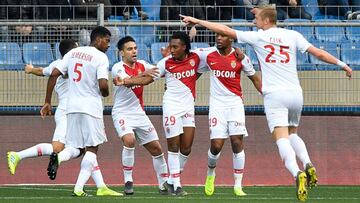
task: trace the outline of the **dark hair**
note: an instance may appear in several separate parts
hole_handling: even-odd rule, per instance
[[[72,39],[65,39],[61,41],[59,45],[59,50],[61,55],[63,56],[67,53],[72,49],[77,47],[78,46],[76,41]]]
[[[118,41],[117,46],[118,49],[121,50],[124,48],[124,44],[128,42],[135,42],[134,38],[130,36],[126,36],[122,38]]]
[[[90,35],[90,39],[92,43],[93,42],[95,41],[97,37],[102,37],[111,36],[111,35],[110,31],[106,28],[102,26],[98,26],[96,27],[92,30],[92,31]]]
[[[191,46],[190,41],[190,37],[184,32],[177,31],[176,33],[175,31],[171,37],[171,39],[180,39],[180,41],[184,44],[185,44],[186,47],[185,52],[188,54],[190,52]]]

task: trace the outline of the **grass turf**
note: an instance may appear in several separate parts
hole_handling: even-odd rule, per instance
[[[50,186],[0,186],[0,203],[13,203],[24,202],[28,203],[37,202],[44,202],[55,203],[60,202],[73,203],[88,202],[92,203],[99,202],[128,202],[132,203],[143,202],[149,203],[156,202],[172,202],[176,203],[183,202],[202,202],[206,203],[213,202],[219,202],[223,203],[228,202],[254,203],[259,202],[273,203],[298,202],[295,195],[295,187],[291,186],[258,186],[244,187],[244,190],[248,195],[244,197],[236,197],[233,193],[232,187],[217,187],[213,196],[205,196],[203,192],[203,187],[185,186],[184,189],[190,194],[185,197],[163,196],[158,194],[157,187],[147,186],[135,186],[134,189],[135,194],[131,196],[117,197],[71,197],[73,186]],[[355,202],[360,202],[360,186],[319,186],[309,191],[309,197],[307,202],[318,202],[335,203],[344,202],[348,203]],[[85,187],[86,191],[90,194],[95,195],[96,191],[96,187]],[[124,187],[109,187],[117,191],[122,191]]]

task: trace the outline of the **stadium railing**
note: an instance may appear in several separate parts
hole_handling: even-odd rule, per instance
[[[54,59],[59,57],[56,48],[60,39],[71,38],[78,40],[83,46],[89,43],[89,34],[92,28],[98,25],[109,27],[113,35],[111,40],[112,48],[107,52],[112,65],[119,60],[116,44],[119,39],[129,33],[139,40],[139,46],[142,57],[138,59],[148,58],[149,62],[157,63],[159,50],[155,50],[167,44],[167,39],[174,30],[168,29],[169,25],[184,29],[183,24],[178,21],[162,21],[155,19],[145,21],[139,20],[131,20],[127,21],[115,19],[104,19],[103,6],[98,6],[98,14],[97,19],[53,21],[48,19],[40,20],[22,21],[6,19],[0,21],[2,27],[0,35],[0,113],[37,113],[43,102],[46,85],[46,78],[37,77],[30,75],[25,75],[22,70],[25,63],[24,47],[29,43],[43,43],[47,44],[43,51]],[[334,65],[325,65],[314,61],[306,54],[297,58],[300,81],[304,90],[304,111],[308,113],[323,113],[330,114],[334,113],[359,114],[360,83],[357,74],[349,81],[345,78],[345,74]],[[356,42],[360,39],[360,21],[319,21],[299,20],[295,19],[277,23],[281,27],[285,27],[299,31],[308,39],[320,48],[333,47],[337,56],[348,62],[354,68],[355,72],[359,70],[358,55],[358,49],[356,45],[351,46],[347,45]],[[164,81],[160,80],[146,87],[144,95],[146,108],[151,113],[157,113],[161,112],[162,95],[164,90]],[[247,113],[263,113],[262,99],[250,82],[243,76],[242,85],[244,92],[244,100]],[[196,106],[197,112],[207,112],[208,108],[209,86],[209,75],[205,74],[198,80]],[[204,30],[198,30],[198,37],[194,42],[204,43],[214,45],[214,33]],[[249,30],[256,30],[252,22],[242,20],[222,21],[226,25]],[[328,40],[328,38],[321,39],[321,29],[335,28],[341,32],[341,39]],[[16,33],[15,27],[30,24],[33,28],[31,35],[25,36]],[[240,46],[250,56],[253,63],[257,66],[256,55],[248,45],[236,44],[233,46]],[[111,110],[112,97],[104,99],[107,113]],[[324,33],[331,37],[337,37],[339,33],[325,31]],[[49,47],[53,50],[48,51]]]

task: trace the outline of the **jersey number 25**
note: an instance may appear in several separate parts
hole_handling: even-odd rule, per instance
[[[272,45],[265,45],[264,47],[265,49],[269,49],[270,53],[266,56],[265,61],[267,63],[276,63],[276,60],[271,58],[275,53],[276,50],[274,46]],[[285,56],[285,58],[284,60],[280,60],[281,63],[288,63],[290,61],[290,57],[288,52],[285,51],[289,49],[289,46],[278,46],[280,47],[279,52],[279,54]]]

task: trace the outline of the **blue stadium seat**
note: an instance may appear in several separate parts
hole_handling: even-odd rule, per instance
[[[141,0],[141,3],[143,11],[147,13],[149,17],[150,20],[159,20],[160,18],[160,12],[161,0]]]
[[[210,47],[208,43],[193,42],[192,44],[191,42],[191,49],[193,50],[199,48],[206,48]]]
[[[352,65],[359,66],[360,64],[360,47],[357,42],[347,41],[341,43],[341,60],[345,62],[346,64],[350,64],[350,66],[354,66]]]
[[[247,26],[233,26],[233,29],[243,31],[251,31],[251,27]],[[248,21],[244,19],[232,18],[231,22],[232,20],[232,22],[241,23],[248,23]]]
[[[62,58],[61,54],[59,50],[59,44],[60,44],[58,41],[56,44],[55,42],[54,51],[54,55],[56,59],[61,59]]]
[[[111,33],[110,43],[117,44],[120,38],[124,37],[125,35],[125,30],[123,26],[119,27],[111,26],[107,27],[106,27]]]
[[[150,63],[151,62],[150,59],[149,55],[148,48],[145,44],[137,43],[137,59],[140,60],[145,60],[145,61]]]
[[[113,65],[119,61],[118,58],[118,54],[117,45],[115,44],[110,44],[110,46],[106,52],[107,57],[108,55],[109,65],[109,69],[111,69]]]
[[[154,26],[129,26],[128,28],[127,26],[127,31],[128,35],[132,36],[138,44],[139,43],[145,44],[149,47],[150,47],[152,43],[156,42],[156,30]]]
[[[345,34],[344,29],[343,27],[339,27],[333,26],[332,27],[326,26],[327,27],[319,26],[315,26],[315,36],[317,40],[320,40],[334,42],[338,42],[345,39]],[[314,22],[328,22],[341,24],[341,20],[331,19],[320,19],[322,20],[317,20]]]
[[[355,41],[360,41],[360,27],[352,27],[348,26],[350,27],[345,27],[346,35],[347,39]]]
[[[2,43],[4,42],[0,43],[0,64],[16,64],[23,63],[22,60],[21,56],[22,56],[20,48],[18,44],[16,43]]]
[[[42,42],[38,42],[40,43],[24,43],[23,46],[23,54],[24,62],[28,64],[32,64],[36,65],[45,66],[51,63],[54,59],[53,57],[51,45],[48,43]]]
[[[310,41],[314,46],[325,50],[334,56],[338,58],[340,58],[340,48],[337,43],[331,42],[322,41],[316,40],[312,40],[314,41]],[[335,65],[331,65],[321,61],[315,57],[311,55],[310,56],[310,63],[315,64],[317,65],[317,69],[320,70],[334,70],[334,69],[338,70],[338,67]]]
[[[164,48],[168,46],[168,43],[164,42],[160,43],[155,43],[151,44],[151,60],[153,64],[157,64],[163,57],[161,53],[161,49],[162,47]]]
[[[300,33],[308,40],[314,39],[314,28],[311,26],[294,26],[290,25],[285,28],[289,29],[294,30]],[[284,19],[284,23],[288,23],[305,22],[310,22],[310,20],[304,19],[303,19],[294,18]]]

